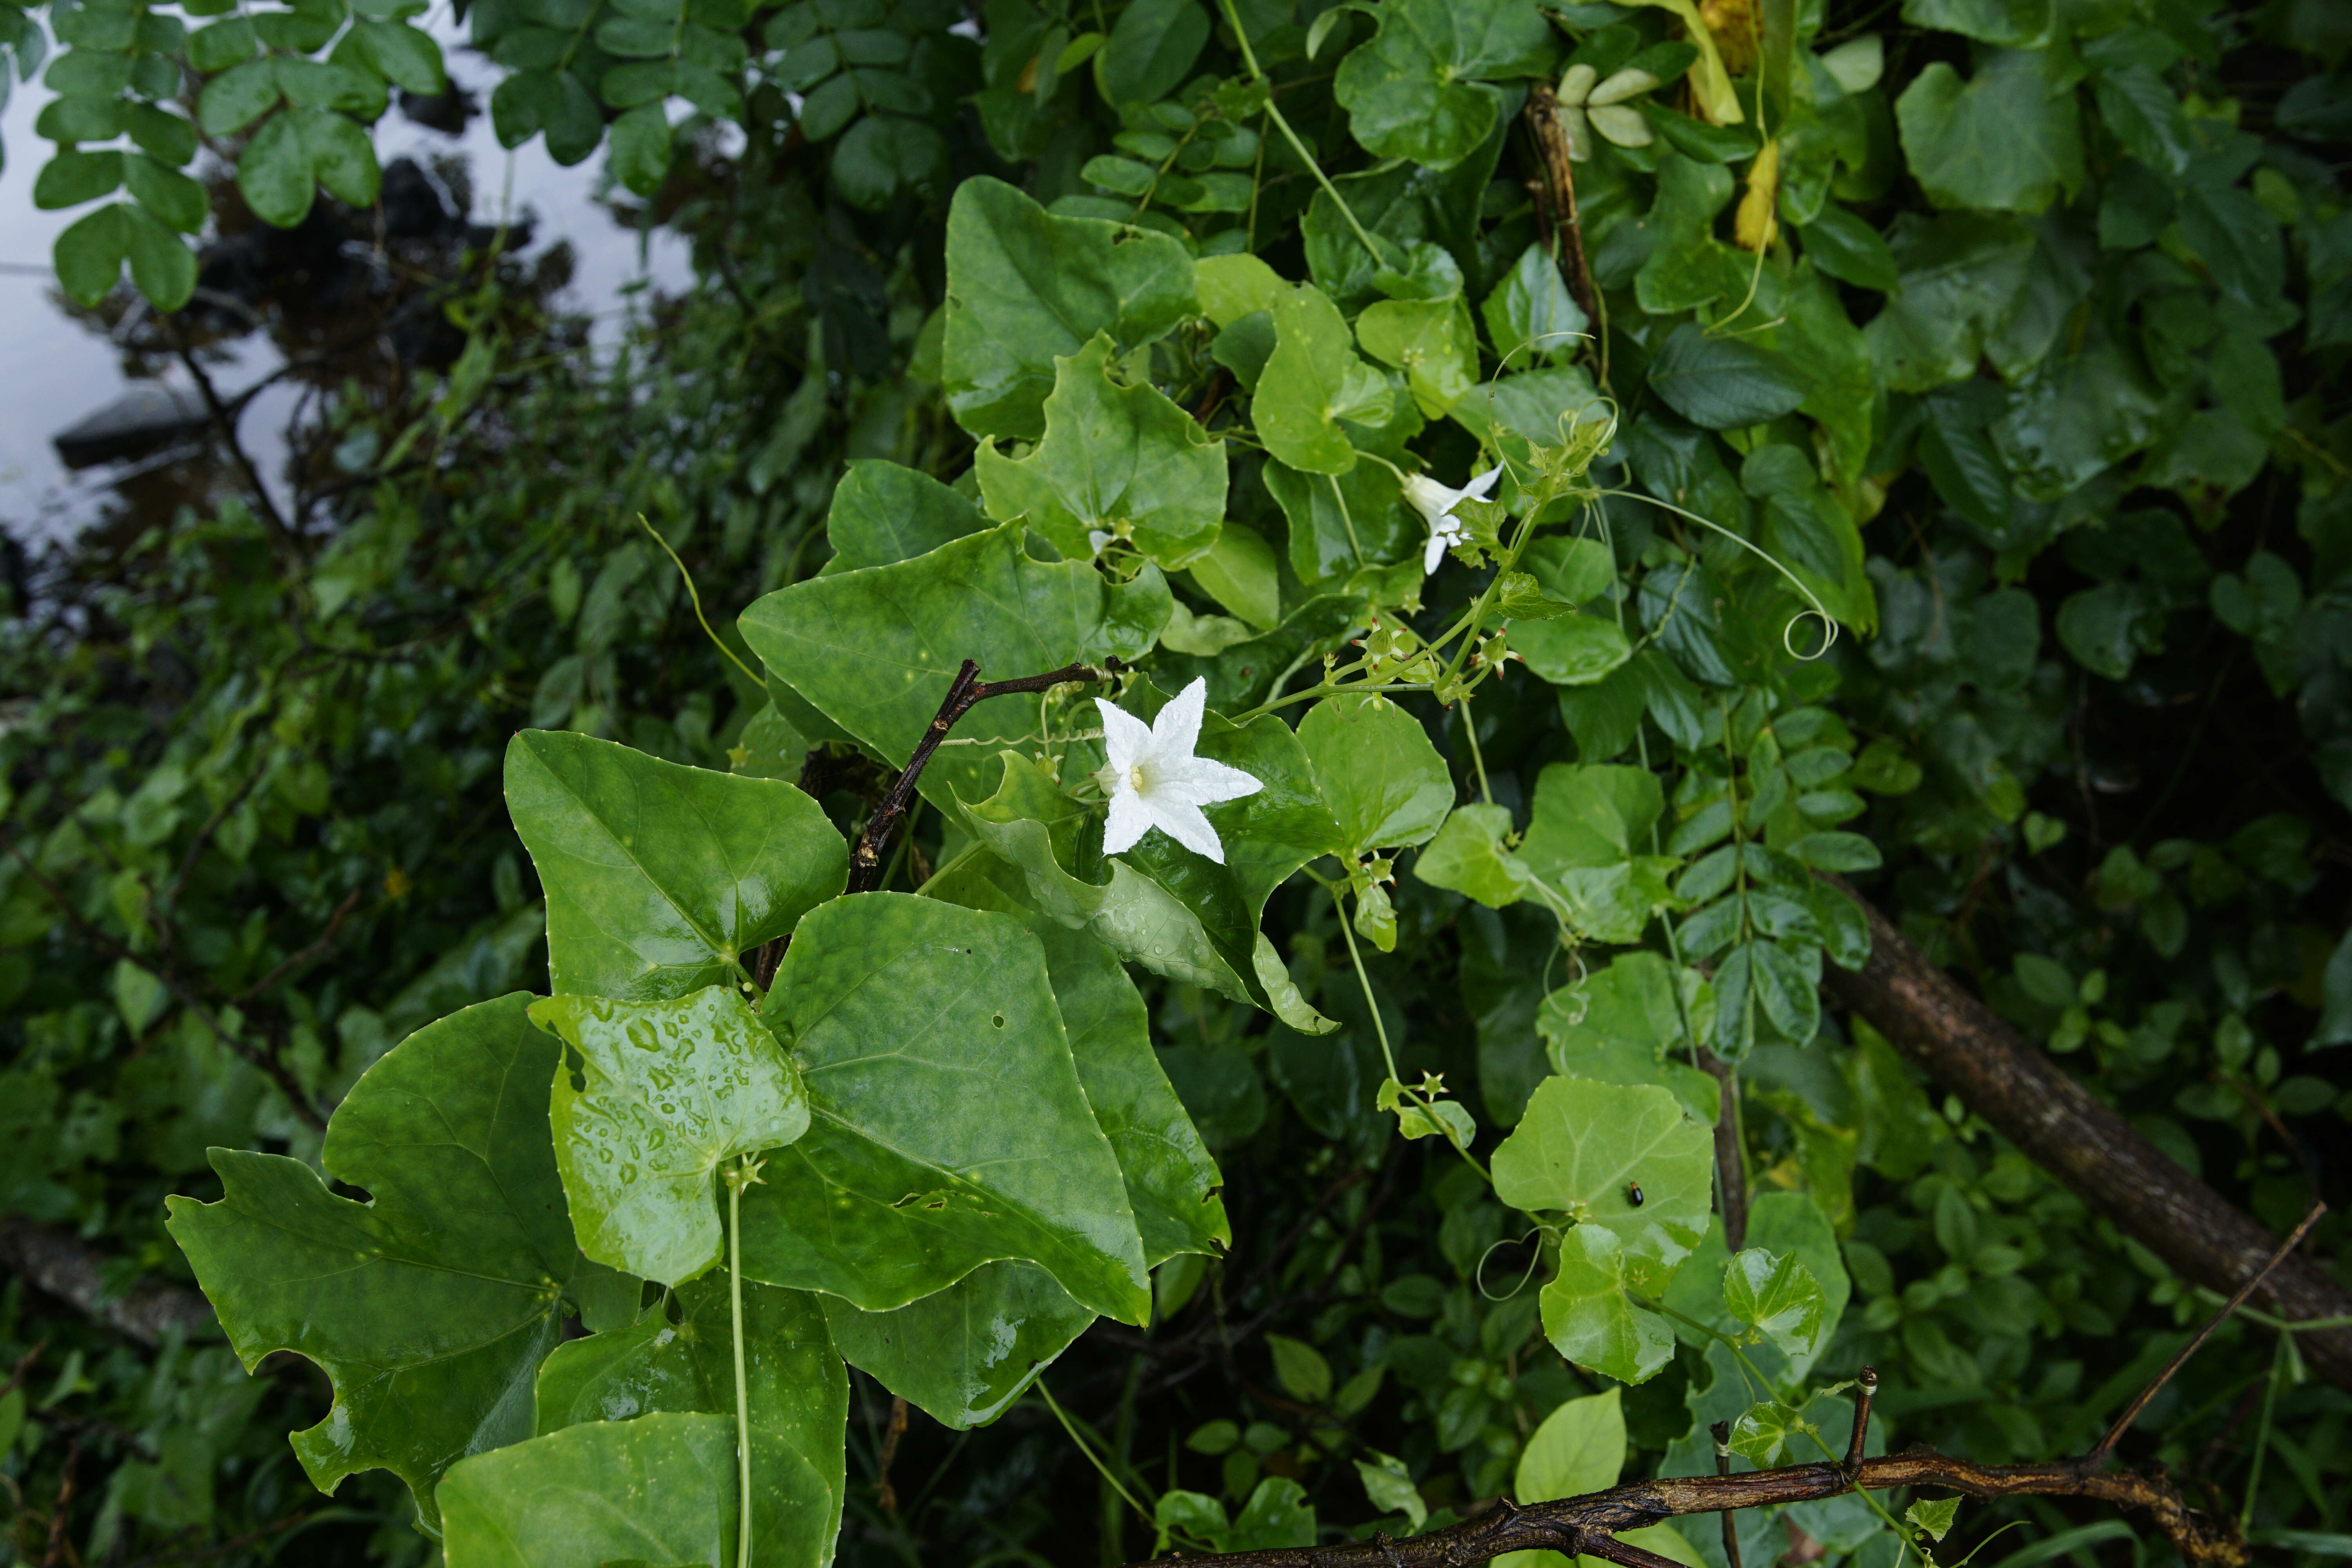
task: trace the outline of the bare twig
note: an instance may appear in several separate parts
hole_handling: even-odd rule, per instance
[[[200,1293],[184,1285],[152,1276],[110,1289],[109,1277],[116,1262],[66,1229],[11,1216],[0,1219],[0,1267],[88,1317],[144,1344],[153,1346],[175,1331],[191,1339],[214,1339],[221,1332],[211,1305]],[[5,1384],[0,1384],[0,1395],[19,1384],[32,1364],[29,1354]]]
[[[69,1440],[64,1459],[60,1482],[55,1507],[51,1514],[47,1549],[42,1561],[42,1568],[56,1568],[64,1561],[70,1545],[66,1534],[70,1506],[76,1485],[80,1444],[78,1436]]]
[[[896,1514],[898,1508],[898,1498],[890,1479],[890,1472],[900,1442],[908,1426],[909,1410],[908,1401],[902,1396],[893,1396],[890,1416],[877,1464],[877,1488],[879,1506],[887,1512]]]
[[[272,989],[291,971],[332,949],[341,925],[360,900],[363,889],[354,888],[333,911],[325,930],[320,937],[284,959],[260,979],[231,999],[231,1005],[239,1005]]]
[[[1864,1461],[1867,1430],[1878,1380],[1874,1368],[1866,1365],[1861,1369],[1857,1378],[1856,1409],[1845,1462],[1848,1470],[1857,1470]]]
[[[2261,1268],[2257,1270],[2129,1404],[2086,1458],[2103,1461],[2154,1397],[2223,1322],[2237,1311],[2264,1278],[2296,1247],[2326,1211],[2326,1203],[2315,1201],[2304,1219]]]
[[[314,1129],[323,1131],[327,1121],[275,1050],[262,1050],[231,1034],[196,994],[176,973],[133,952],[89,922],[72,903],[66,892],[37,868],[13,837],[6,846],[26,876],[34,881],[80,934],[104,955],[132,963],[153,976],[229,1050],[265,1075],[279,1090],[295,1114]]]
[[[203,368],[184,331],[179,333],[178,356],[193,380],[207,409],[215,432],[253,495],[256,510],[280,552],[289,557],[299,557],[299,545],[255,464],[242,446],[236,432],[236,416],[243,405],[235,409],[226,403]]]
[[[1731,1067],[1714,1053],[1702,1047],[1697,1054],[1700,1065],[1719,1081],[1719,1111],[1714,1132],[1714,1150],[1721,1212],[1727,1247],[1735,1254],[1744,1248],[1748,1205],[1743,1154],[1740,1143],[1736,1077]]]
[[[46,1335],[32,1346],[15,1364],[5,1383],[0,1383],[0,1398],[4,1398],[23,1385],[32,1368],[51,1342]]]
[[[1001,695],[1045,691],[1062,684],[1105,681],[1123,668],[1118,659],[1108,658],[1101,668],[1077,663],[1044,674],[992,682],[979,681],[979,665],[971,659],[964,660],[932,722],[914,748],[908,763],[874,812],[853,851],[846,889],[851,893],[871,890],[881,879],[882,852],[912,798],[922,771],[952,726],[976,703]]]
[[[1743,1568],[1738,1534],[1736,1511],[1727,1508],[1719,1516],[1723,1548],[1729,1568]],[[1719,1478],[1730,1475],[1729,1421],[1719,1421],[1711,1426],[1717,1474]]]
[[[1559,238],[1559,264],[1577,304],[1596,331],[1600,319],[1581,234],[1568,139],[1559,121],[1557,95],[1549,85],[1538,82],[1531,89],[1525,113],[1544,176],[1538,188],[1539,212],[1546,214]]]

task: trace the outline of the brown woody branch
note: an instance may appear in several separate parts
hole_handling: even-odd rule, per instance
[[[1543,175],[1536,189],[1538,212],[1558,239],[1556,254],[1568,286],[1580,309],[1597,331],[1600,316],[1581,234],[1569,140],[1559,120],[1557,95],[1549,84],[1538,82],[1532,87],[1525,113]]]
[[[1117,658],[1107,658],[1101,668],[1078,663],[1039,675],[992,682],[980,681],[977,661],[964,660],[933,721],[914,748],[908,763],[870,818],[853,850],[846,890],[853,893],[871,890],[881,879],[883,849],[913,798],[920,776],[929,761],[956,722],[977,703],[998,695],[1042,692],[1064,684],[1104,681],[1124,668]]]
[[[68,1231],[16,1218],[0,1219],[0,1267],[89,1318],[148,1346],[154,1346],[176,1331],[189,1340],[215,1340],[222,1333],[211,1305],[198,1291],[167,1279],[146,1276],[121,1290],[109,1290],[109,1258]],[[19,1384],[30,1366],[28,1357],[0,1389]]]
[[[1853,1491],[1928,1487],[1986,1500],[2033,1495],[2082,1497],[2147,1511],[2189,1563],[2218,1568],[2240,1568],[2251,1555],[2229,1522],[2190,1510],[2168,1480],[2126,1471],[2105,1471],[2092,1457],[2059,1464],[1992,1467],[1925,1451],[1847,1464],[1822,1462],[1733,1475],[1654,1479],[1579,1497],[1519,1507],[1505,1501],[1490,1511],[1454,1527],[1405,1540],[1381,1538],[1327,1546],[1156,1560],[1152,1568],[1471,1568],[1507,1552],[1533,1549],[1596,1556],[1633,1568],[1654,1568],[1666,1560],[1614,1537],[1676,1517],[1821,1500]]]
[[[1825,965],[1823,987],[2021,1151],[2183,1277],[2219,1293],[2237,1291],[2281,1246],[2269,1231],[2170,1159],[1918,950],[1885,917],[1838,879],[1831,878],[1866,914],[1872,944],[1869,961],[1858,973]],[[2259,1280],[2253,1300],[2289,1321],[2352,1316],[2352,1293],[2305,1257],[2287,1256]],[[2331,1328],[2299,1332],[2298,1345],[2313,1367],[2339,1386],[2352,1390],[2352,1331]]]

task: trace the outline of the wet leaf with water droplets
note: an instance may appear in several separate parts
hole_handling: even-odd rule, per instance
[[[714,1198],[714,1172],[729,1158],[788,1145],[809,1127],[808,1101],[798,1071],[741,995],[727,986],[711,986],[676,1001],[643,1005],[567,994],[534,1003],[530,1016],[578,1053],[582,1088],[569,1070],[553,1074],[551,1112],[557,1158],[582,1249],[589,1258],[644,1278],[676,1285],[718,1262],[724,1238]]]

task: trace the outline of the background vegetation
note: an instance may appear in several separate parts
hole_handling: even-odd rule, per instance
[[[599,357],[517,267],[483,247],[426,296],[451,339],[412,373],[329,381],[303,422],[293,510],[251,490],[46,561],[3,626],[0,1181],[14,1273],[0,1305],[10,1550],[25,1562],[425,1562],[403,1487],[376,1471],[319,1497],[284,1440],[327,1406],[317,1369],[279,1355],[251,1377],[165,1283],[192,1278],[162,1225],[166,1194],[217,1198],[209,1145],[317,1157],[325,1113],[394,1043],[457,1005],[546,983],[541,891],[499,798],[499,755],[520,727],[571,729],[708,768],[800,773],[745,742],[770,696],[711,647],[654,533],[681,559],[722,639],[751,600],[824,567],[834,486],[858,458],[960,479],[990,426],[942,359],[949,201],[974,175],[1011,181],[1056,214],[1116,219],[1321,284],[1420,409],[1354,442],[1459,483],[1480,445],[1544,442],[1591,386],[1622,416],[1594,471],[1778,553],[1851,630],[1807,661],[1821,627],[1769,565],[1640,500],[1601,499],[1640,654],[1600,685],[1525,658],[1464,706],[1412,699],[1460,786],[1526,825],[1544,765],[1640,754],[1668,771],[1672,829],[1735,787],[1772,849],[1826,827],[1868,839],[1843,868],[1907,932],[2176,1160],[2283,1235],[2315,1195],[2341,1205],[2352,951],[2339,960],[2352,865],[2352,225],[2340,178],[2352,124],[2346,16],[2323,1],[1923,0],[1872,5],[1202,6],[854,0],[477,0],[471,33],[509,71],[490,107],[504,137],[590,156],[694,241],[698,281]],[[1142,974],[1160,1058],[1223,1168],[1233,1255],[1161,1268],[1150,1331],[1097,1326],[1046,1376],[1113,1475],[1032,1394],[980,1441],[939,1427],[854,1373],[847,1560],[1120,1563],[1155,1544],[1118,1489],[1201,1494],[1236,1514],[1267,1477],[1294,1479],[1326,1531],[1417,1526],[1525,1486],[1528,1437],[1562,1403],[1613,1385],[1544,1349],[1518,1222],[1438,1139],[1405,1142],[1374,1103],[1381,1047],[1331,898],[1294,883],[1265,921],[1306,998],[1341,1026],[1318,1038],[1200,989]],[[1755,1203],[1817,1208],[1852,1290],[1815,1376],[1878,1368],[1888,1437],[2003,1463],[2077,1452],[2212,1303],[1811,990],[1833,929],[1745,899],[1730,917],[1795,973],[1734,1041],[1739,1152]],[[200,343],[198,173],[236,171],[217,200],[276,225],[379,195],[363,125],[439,72],[405,5],[217,5],[0,8],[0,59],[52,90],[43,204],[101,203],[58,246],[63,289],[95,307],[130,283]],[[1573,1041],[1554,998],[1586,963],[1528,902],[1494,909],[1411,873],[1393,881],[1394,937],[1360,960],[1407,1077],[1440,1070],[1490,1148]],[[2352,1402],[2259,1322],[2237,1321],[2163,1394],[2127,1442],[2284,1557],[2351,1552]],[[1226,514],[1264,548],[1173,577],[1198,668],[1246,692],[1245,658],[1311,658],[1402,598],[1424,534],[1392,481],[1349,479],[1355,541],[1243,455]],[[1622,1395],[1627,1476],[1711,1469],[1706,1426],[1748,1405],[1723,1356],[1694,1342]],[[2038,1500],[1965,1510],[1954,1544],[2012,1562],[2163,1558],[2142,1521]],[[1613,107],[1586,100],[1574,240],[1524,105],[1577,63],[1656,79]],[[1230,432],[1263,358],[1205,331],[1138,367],[1213,429]],[[1745,1517],[1748,1562],[1898,1554],[1874,1515],[1829,1503]],[[885,775],[843,745],[805,777],[845,830],[873,808]],[[1385,297],[1462,306],[1387,355],[1361,313]],[[1478,431],[1472,388],[1541,360],[1527,411]],[[1458,561],[1431,578],[1416,627],[1445,622],[1485,582]],[[952,849],[936,819],[919,828],[896,886]],[[1822,715],[1759,750],[1769,709]]]

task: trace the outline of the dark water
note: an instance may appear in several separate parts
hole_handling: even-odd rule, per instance
[[[135,380],[150,380],[189,398],[194,390],[167,347],[173,339],[139,307],[112,323],[68,310],[56,291],[48,257],[55,237],[81,212],[40,212],[31,203],[33,180],[52,149],[32,128],[50,92],[37,83],[19,86],[0,121],[7,163],[0,173],[0,530],[35,552],[103,521],[134,532],[223,481],[198,443],[72,469],[59,455],[52,437],[121,396]],[[569,247],[570,280],[552,302],[595,320],[591,341],[609,345],[645,280],[659,292],[683,289],[692,279],[686,244],[660,228],[644,239],[599,200],[601,154],[570,170],[557,166],[538,142],[509,153],[498,144],[486,112],[473,113],[454,134],[405,116],[396,100],[374,135],[381,163],[410,159],[426,177],[407,189],[472,198],[457,219],[486,226],[531,218],[526,258],[544,258],[552,246]],[[262,331],[230,309],[195,307],[208,373],[224,396],[231,396],[284,367],[289,344],[339,342],[367,331],[369,304],[351,284],[359,268],[383,265],[343,227],[288,237],[257,234],[231,274],[275,328]],[[284,505],[287,428],[313,386],[292,375],[265,387],[245,406],[238,423],[242,444]],[[484,105],[497,69],[469,51],[445,0],[426,20],[444,47],[452,80]],[[408,247],[412,267],[453,266],[463,239],[446,234],[444,245]],[[215,209],[226,224],[236,221],[234,197]]]

